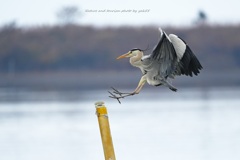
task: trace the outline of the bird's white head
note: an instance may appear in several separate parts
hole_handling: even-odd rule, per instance
[[[119,59],[130,57],[138,56],[140,56],[138,55],[143,56],[143,51],[141,49],[136,48],[132,49],[128,52],[116,58]]]

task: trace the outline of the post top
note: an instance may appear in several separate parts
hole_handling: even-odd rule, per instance
[[[99,101],[95,103],[95,107],[100,107],[104,106],[104,102],[103,101]]]

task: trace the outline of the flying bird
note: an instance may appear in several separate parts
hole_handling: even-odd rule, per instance
[[[131,96],[139,93],[146,82],[150,85],[156,86],[165,85],[171,90],[176,92],[177,88],[174,87],[169,80],[169,78],[175,79],[173,77],[183,75],[189,76],[198,75],[203,67],[202,66],[199,61],[186,42],[175,34],[171,34],[167,35],[161,28],[159,28],[160,34],[160,39],[158,43],[154,48],[151,54],[147,55],[144,55],[144,50],[136,48],[132,49],[128,52],[116,58],[119,59],[126,58],[130,58],[130,63],[132,66],[140,68],[143,75],[140,80],[138,85],[134,91],[130,93],[123,93],[112,87],[113,91],[108,93],[112,94],[109,97],[116,99],[121,103],[119,99],[129,96]]]

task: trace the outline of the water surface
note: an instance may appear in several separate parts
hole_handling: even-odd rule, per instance
[[[104,159],[100,136],[97,119],[95,112],[94,103],[99,100],[103,100],[108,108],[112,135],[117,159],[131,160],[135,159],[142,160],[156,159],[173,160],[224,160],[228,159],[233,160],[240,160],[240,90],[231,88],[223,88],[221,89],[210,89],[206,90],[198,89],[184,89],[175,93],[165,91],[155,92],[145,90],[140,95],[123,100],[121,105],[114,100],[107,98],[107,91],[88,91],[83,94],[76,92],[68,92],[67,94],[54,92],[48,93],[40,92],[27,92],[27,91],[16,93],[1,93],[0,114],[0,159],[3,160],[70,160],[85,160]]]

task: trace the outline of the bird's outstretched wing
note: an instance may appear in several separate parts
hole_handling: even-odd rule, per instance
[[[174,48],[172,43],[171,43],[169,38],[166,34],[165,32],[164,32],[159,28],[161,35],[160,34],[160,39],[158,43],[153,50],[153,51],[147,58],[143,59],[143,64],[145,64],[145,66],[148,66],[148,70],[154,70],[159,72],[160,77],[165,78],[174,73],[175,71],[177,60],[177,56]]]
[[[169,37],[173,45],[177,55],[178,62],[175,69],[176,69],[174,74],[177,75],[184,75],[189,76],[198,75],[198,74],[202,68],[202,66],[190,48],[186,43],[186,42],[177,36],[173,34],[170,34]]]

